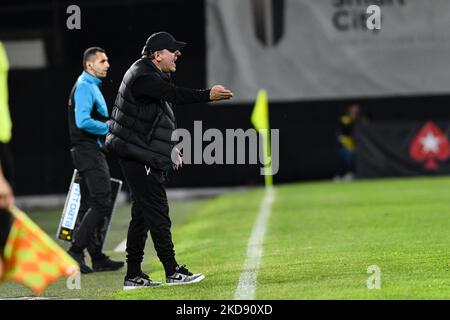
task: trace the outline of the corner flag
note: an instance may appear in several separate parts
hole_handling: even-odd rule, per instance
[[[10,211],[14,218],[6,243],[4,250],[4,272],[0,282],[11,280],[21,283],[27,286],[37,293],[42,293],[49,284],[62,276],[70,276],[75,269],[70,267],[79,265],[25,214],[16,208],[11,208]]]
[[[272,176],[272,166],[270,144],[270,136],[269,113],[269,109],[268,102],[267,93],[264,89],[260,89],[258,93],[257,99],[251,115],[251,121],[253,125],[258,131],[262,138],[263,144],[264,166],[265,183],[266,187],[273,185]]]

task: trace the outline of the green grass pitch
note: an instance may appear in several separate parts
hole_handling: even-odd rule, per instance
[[[276,197],[267,227],[256,291],[256,299],[450,299],[449,263],[450,223],[450,177],[433,178],[389,179],[343,183],[321,182],[290,184],[276,187]],[[177,260],[194,271],[205,273],[205,281],[190,286],[160,287],[125,292],[121,290],[125,269],[115,272],[97,273],[81,276],[81,290],[67,290],[65,278],[60,280],[50,286],[43,296],[76,299],[233,299],[247,253],[247,243],[263,197],[263,188],[227,195],[215,199],[198,201],[179,201],[171,203],[171,214],[174,220],[173,233]],[[116,259],[124,259],[125,253],[113,253],[113,248],[125,238],[128,223],[129,207],[121,207],[116,213],[106,246],[107,253]],[[60,217],[60,211],[29,212],[31,218],[53,236]],[[149,237],[146,252],[146,258],[143,268],[155,280],[164,281],[163,267],[156,257]],[[26,296],[32,295],[29,290],[15,283],[0,284],[0,298]],[[368,266],[376,265],[380,271],[380,289],[369,289],[366,282],[372,274],[368,272]]]

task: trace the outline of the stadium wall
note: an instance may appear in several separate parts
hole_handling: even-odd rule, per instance
[[[69,30],[65,28],[66,8],[70,3],[61,0],[56,7],[50,1],[23,6],[17,1],[10,5],[3,4],[0,13],[0,40],[40,38],[45,40],[47,64],[43,69],[12,69],[9,75],[10,105],[14,126],[11,146],[15,157],[17,194],[66,193],[73,169],[70,158],[67,125],[67,101],[70,90],[81,70],[81,58],[83,50],[90,46],[97,45],[106,48],[112,67],[108,78],[101,87],[109,107],[112,108],[115,96],[122,77],[129,65],[137,58],[146,38],[154,31],[163,30],[171,32],[178,38],[189,43],[182,55],[175,78],[176,84],[200,88],[206,85],[206,55],[204,5],[203,1],[136,1],[131,4],[111,1],[81,2],[82,18],[82,30]],[[274,179],[275,183],[317,179],[331,179],[334,175],[336,159],[335,132],[338,118],[350,102],[359,102],[370,121],[387,120],[407,120],[450,119],[449,96],[421,96],[417,97],[394,97],[316,101],[270,102],[270,119],[272,128],[280,128],[280,169]],[[264,180],[259,174],[259,165],[191,165],[185,167],[178,173],[171,176],[169,187],[249,185],[262,184]],[[250,116],[253,104],[197,105],[179,106],[176,111],[179,126],[192,131],[194,121],[203,120],[203,130],[210,128],[250,129]],[[109,159],[113,176],[123,178],[116,160],[112,155]],[[223,85],[233,88],[233,83]]]

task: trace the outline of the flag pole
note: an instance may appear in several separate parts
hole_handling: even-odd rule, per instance
[[[266,188],[273,187],[272,163],[271,159],[270,136],[269,111],[267,93],[265,89],[260,89],[252,112],[251,119],[253,126],[257,129],[260,136],[262,140],[262,148],[264,168],[263,173],[264,173],[265,183]]]

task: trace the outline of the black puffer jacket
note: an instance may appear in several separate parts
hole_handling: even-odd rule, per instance
[[[172,134],[176,128],[176,122],[171,103],[162,99],[158,100],[149,100],[144,104],[137,101],[133,95],[132,90],[133,84],[139,77],[150,74],[157,74],[166,81],[170,81],[169,77],[157,69],[149,59],[138,59],[129,69],[125,74],[117,95],[111,116],[110,127],[110,131],[106,138],[106,145],[109,150],[117,154],[119,157],[134,160],[158,170],[167,171],[171,168],[172,164],[171,156],[172,150],[176,142],[171,140]]]

